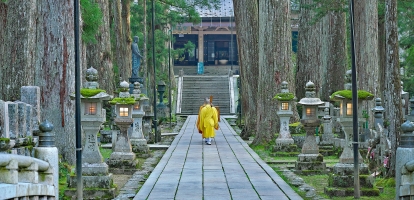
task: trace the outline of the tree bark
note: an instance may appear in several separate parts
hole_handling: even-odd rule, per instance
[[[400,135],[400,127],[403,121],[402,107],[401,98],[401,85],[399,69],[399,56],[398,37],[397,14],[397,0],[386,0],[385,28],[386,44],[386,59],[385,82],[386,82],[384,94],[385,100],[384,98],[385,103],[384,103],[386,119],[389,123],[388,132],[389,130],[389,138],[391,141],[391,151],[390,168],[388,176],[393,177],[395,173],[396,156],[394,152],[396,152],[398,142]]]
[[[322,44],[321,40],[322,30],[322,24],[321,20],[313,24],[312,25],[311,21],[314,17],[314,11],[310,8],[305,8],[301,5],[299,23],[298,40],[297,63],[296,86],[296,97],[300,99],[305,97],[305,86],[308,81],[312,81],[316,87],[316,95],[319,97],[320,90],[323,82],[321,74],[323,74],[322,65]],[[301,0],[300,3],[302,5],[309,5],[313,4],[313,0]]]
[[[41,115],[43,120],[47,118],[54,126],[54,131],[56,135],[56,144],[63,159],[72,164],[75,162],[75,121],[73,117],[75,114],[74,101],[70,100],[69,95],[75,93],[74,84],[75,86],[74,67],[74,42],[73,1],[63,1],[58,4],[53,0],[39,0],[37,3],[37,8],[36,41],[37,46],[35,69],[36,74],[35,85],[41,86]]]
[[[20,90],[21,86],[32,85],[34,84],[34,63],[36,47],[35,45],[36,31],[34,27],[36,24],[36,0],[29,0],[24,3],[17,1],[9,1],[6,3],[0,3],[0,42],[1,40],[0,47],[0,99],[12,101],[20,99]]]
[[[345,13],[338,11],[329,11],[327,15],[323,19],[324,28],[322,35],[322,69],[323,73],[321,74],[322,78],[322,87],[320,98],[324,101],[330,101],[330,95],[336,91],[344,89],[344,76],[346,71],[347,63],[346,38],[346,20]],[[343,5],[341,3],[330,5],[336,9],[340,9]]]
[[[272,98],[280,91],[282,81],[287,81],[291,87],[294,87],[293,80],[293,68],[291,62],[291,40],[290,11],[290,2],[288,1],[266,0],[268,1],[259,1],[259,56],[259,68],[257,100],[257,116],[256,137],[252,144],[261,144],[269,142],[273,139],[275,133],[279,130],[280,124],[278,116],[274,113],[278,108],[278,102]]]
[[[258,47],[259,12],[258,7],[258,2],[249,0],[233,0],[236,27],[238,35],[237,34],[238,46],[239,62],[241,85],[240,93],[241,99],[242,114],[244,121],[244,128],[241,134],[241,137],[246,139],[256,132],[257,103],[257,95],[258,81],[257,77],[259,76],[258,56],[259,52]]]
[[[122,33],[123,35],[122,40],[123,38],[122,43],[120,50],[123,56],[122,58],[123,58],[121,62],[122,64],[120,69],[122,73],[122,77],[127,81],[131,77],[132,71],[132,51],[131,47],[132,41],[130,27],[130,4],[131,0],[121,0],[122,8],[121,16],[122,20]]]
[[[379,95],[379,84],[378,80],[379,76],[378,64],[378,21],[377,0],[369,0],[365,1],[355,1],[354,8],[354,30],[355,52],[357,75],[357,84],[358,90],[365,90],[370,92],[377,96]],[[368,111],[375,107],[374,101],[370,101],[358,106],[363,110]]]
[[[110,25],[109,4],[109,0],[99,0],[95,3],[98,3],[103,16],[102,20],[102,24],[99,28],[99,30],[95,37],[98,43],[94,44],[87,44],[86,46],[87,68],[94,67],[98,72],[98,83],[100,84],[100,88],[106,90],[107,94],[112,94],[115,90],[117,84],[114,80],[114,73],[112,61],[111,42]]]

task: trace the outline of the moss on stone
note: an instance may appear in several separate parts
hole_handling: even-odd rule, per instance
[[[0,138],[0,142],[4,141],[6,144],[9,144],[10,140],[10,138]]]
[[[277,100],[280,101],[289,101],[294,99],[295,97],[293,93],[279,93],[277,94],[272,98]]]
[[[99,89],[93,89],[83,88],[81,89],[80,90],[80,94],[84,97],[91,97],[96,95],[102,92],[106,92],[105,90]]]
[[[136,101],[134,97],[130,97],[124,98],[119,97],[115,98],[108,102],[111,104],[128,104],[132,105],[135,104],[135,100]]]
[[[352,90],[339,90],[341,91],[334,92],[330,97],[330,99],[334,99],[335,96],[339,96],[343,97],[347,99],[352,99]],[[358,99],[362,99],[361,100],[365,99],[369,99],[374,97],[375,96],[371,93],[367,91],[363,90],[358,90]]]

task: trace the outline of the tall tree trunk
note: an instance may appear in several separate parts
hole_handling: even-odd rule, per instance
[[[143,57],[141,60],[141,65],[140,70],[141,70],[144,77],[144,80],[146,80],[148,76],[148,59],[147,61],[148,55],[148,51],[147,47],[148,39],[148,33],[147,26],[148,28],[147,19],[147,0],[142,0],[140,4],[141,5],[143,6],[144,13],[143,22],[142,20],[143,30],[143,49],[142,53]],[[148,83],[147,85],[144,81],[144,87],[146,87],[146,91],[149,91]]]
[[[381,97],[383,103],[384,101],[384,95],[385,87],[386,81],[385,83],[385,78],[386,70],[385,72],[386,60],[386,56],[387,58],[386,51],[386,44],[385,39],[386,41],[385,30],[385,14],[383,15],[379,15],[378,24],[378,57],[379,75],[378,79],[379,85],[379,93],[378,97]]]
[[[131,47],[132,41],[130,27],[130,4],[131,0],[121,0],[122,6],[121,16],[122,20],[122,34],[123,34],[121,47],[120,50],[123,56],[121,57],[123,58],[121,62],[122,64],[120,70],[122,76],[127,82],[130,77],[131,77],[132,71],[132,51]]]
[[[357,86],[359,90],[365,90],[370,92],[377,96],[379,95],[379,88],[378,79],[379,75],[378,64],[378,21],[377,0],[369,0],[365,1],[355,1],[354,8],[354,30],[355,52],[357,75]],[[358,106],[362,108],[362,110],[369,111],[375,106],[374,101],[370,101]]]
[[[247,0],[233,0],[236,27],[237,33],[239,61],[241,90],[240,91],[242,112],[245,126],[240,136],[246,139],[256,132],[257,103],[257,94],[259,70],[258,59],[259,52],[258,43],[259,16],[258,3],[257,1]]]
[[[36,31],[37,47],[36,62],[35,66],[36,76],[35,85],[41,86],[41,103],[42,109],[41,111],[42,119],[48,119],[54,126],[54,131],[56,135],[56,144],[63,159],[73,164],[75,160],[75,136],[74,132],[75,122],[74,118],[75,112],[74,106],[75,102],[69,99],[69,95],[75,92],[74,87],[75,82],[74,71],[74,42],[73,1],[62,1],[57,4],[55,0],[39,0],[37,3],[37,9],[38,13]]]
[[[395,174],[396,156],[394,152],[396,152],[398,142],[400,135],[400,127],[402,123],[403,119],[401,97],[401,84],[399,70],[399,56],[398,37],[397,14],[397,0],[386,0],[385,28],[386,42],[386,59],[385,82],[386,82],[384,94],[385,100],[384,106],[385,108],[386,119],[389,123],[388,131],[391,142],[391,155],[389,175],[392,178]]]
[[[111,3],[111,8],[110,12],[111,12],[114,36],[113,38],[114,40],[112,51],[114,55],[114,64],[117,70],[119,78],[118,82],[115,86],[119,86],[119,82],[123,81],[124,80],[128,80],[125,78],[129,78],[125,75],[124,69],[127,68],[123,66],[124,62],[123,61],[123,57],[125,56],[122,51],[123,40],[122,25],[122,20],[121,15],[122,9],[120,0],[113,0]],[[115,78],[118,79],[118,77]]]
[[[274,135],[279,129],[279,117],[272,112],[277,110],[278,103],[273,98],[280,90],[282,81],[286,81],[292,85],[293,81],[293,68],[291,62],[291,43],[290,8],[290,1],[267,0],[265,1],[259,1],[259,56],[259,68],[257,100],[257,127],[256,125],[257,134],[253,144],[260,144],[270,142]]]
[[[103,16],[101,25],[98,32],[95,37],[98,43],[94,44],[88,44],[86,48],[87,63],[87,67],[94,67],[98,72],[98,81],[100,85],[100,88],[104,89],[108,94],[112,94],[115,90],[116,84],[114,81],[114,74],[112,62],[111,41],[110,27],[109,4],[109,0],[98,0],[97,3],[98,3]]]
[[[34,65],[36,29],[34,28],[36,24],[36,0],[29,0],[24,3],[17,1],[7,1],[7,3],[0,3],[0,74],[0,99],[8,100],[12,101],[20,99],[20,90],[21,86],[32,85],[34,84]]]
[[[299,100],[305,96],[305,86],[308,81],[311,81],[315,84],[317,96],[318,96],[323,82],[321,74],[323,73],[322,66],[322,44],[321,40],[322,30],[322,22],[320,21],[313,23],[311,21],[314,17],[314,11],[310,8],[304,8],[303,4],[304,5],[310,5],[314,3],[313,0],[300,0],[301,8],[299,21],[298,42],[297,63],[296,86],[296,95]]]
[[[324,27],[322,37],[323,35],[322,56],[323,62],[322,69],[323,73],[321,74],[322,78],[322,82],[321,99],[324,101],[330,101],[330,95],[336,91],[344,89],[344,76],[346,71],[347,63],[346,38],[346,20],[345,13],[338,11],[329,11],[327,15],[323,18],[324,22],[323,21]],[[331,5],[335,10],[339,10],[344,6],[340,2],[335,4]]]

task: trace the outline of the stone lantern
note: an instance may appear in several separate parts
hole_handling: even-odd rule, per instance
[[[100,129],[100,126],[106,121],[106,111],[103,109],[103,105],[102,101],[111,99],[112,97],[103,90],[99,89],[99,84],[97,83],[98,77],[98,71],[92,67],[86,70],[86,78],[87,82],[83,84],[85,86],[80,90],[81,96],[81,122],[83,133],[83,140],[82,144],[83,148],[82,155],[82,172],[85,188],[101,188],[99,194],[113,196],[115,195],[115,189],[111,188],[112,174],[108,174],[108,165],[104,162],[98,146],[97,135]],[[76,181],[75,177],[71,177],[68,185],[70,187],[76,187]],[[76,95],[72,95],[71,98],[74,99]],[[84,197],[88,197],[86,193]]]
[[[345,133],[345,144],[341,155],[339,159],[339,163],[335,164],[328,180],[335,180],[328,182],[328,186],[324,192],[330,196],[353,196],[355,187],[364,188],[359,191],[362,196],[378,196],[379,192],[378,189],[374,188],[370,181],[370,177],[368,174],[368,166],[363,163],[362,157],[358,150],[358,173],[360,176],[356,179],[360,182],[358,184],[354,184],[355,178],[355,172],[353,148],[353,115],[362,116],[362,112],[356,113],[352,113],[353,109],[352,98],[352,88],[351,77],[352,71],[348,70],[345,75],[345,90],[337,91],[331,95],[331,100],[340,102],[340,115],[337,119],[337,122],[341,125],[342,129]],[[366,91],[358,90],[358,105],[361,105],[363,100],[373,100],[373,95]],[[363,123],[365,120],[361,118],[360,122]]]
[[[163,95],[165,91],[166,87],[166,85],[164,81],[159,81],[158,85],[157,86],[157,90],[159,94],[159,104],[156,106],[160,108],[166,107],[165,106],[163,102]]]
[[[279,102],[277,114],[279,116],[280,122],[280,129],[278,138],[276,140],[276,148],[279,149],[283,148],[292,144],[294,144],[294,141],[291,136],[289,129],[289,122],[290,118],[293,114],[292,108],[293,104],[293,101],[297,100],[296,99],[296,98],[293,94],[289,92],[288,87],[288,83],[284,80],[281,85],[281,93],[277,94],[274,98],[275,99]]]
[[[345,85],[345,90],[338,91],[332,94],[331,97],[332,100],[340,102],[340,117],[336,119],[342,127],[345,133],[345,143],[344,149],[339,159],[341,163],[354,164],[354,158],[352,149],[353,127],[353,117],[354,113],[352,113],[353,108],[352,99],[352,85],[350,75],[351,77],[352,71],[348,70],[345,76],[346,77],[345,81],[346,81]],[[358,91],[358,105],[361,105],[362,101],[367,100],[372,100],[374,96],[370,93],[365,91]],[[362,156],[358,152],[359,162],[363,164]],[[363,119],[357,121],[365,122]],[[360,113],[355,113],[358,115]]]
[[[146,100],[145,95],[141,95],[139,88],[140,83],[135,81],[134,86],[135,88],[132,95],[135,99],[136,101],[133,107],[132,114],[133,121],[133,125],[130,130],[131,130],[130,139],[132,148],[132,152],[139,153],[138,156],[143,157],[148,157],[149,148],[147,144],[147,140],[144,138],[142,130],[143,124],[143,119],[142,119],[145,113],[143,110],[140,102]]]
[[[302,98],[298,103],[302,105],[303,109],[301,122],[304,127],[306,131],[306,138],[302,148],[301,154],[298,155],[298,160],[296,163],[295,168],[300,171],[307,170],[311,170],[322,171],[326,169],[326,165],[323,161],[323,156],[319,152],[319,148],[317,142],[316,144],[315,130],[321,123],[317,116],[318,106],[325,103],[316,97],[315,86],[313,82],[309,81],[306,85],[306,89],[305,98]]]
[[[163,96],[166,89],[166,85],[164,81],[159,81],[157,87],[157,89],[159,97],[159,103],[156,105],[157,109],[157,116],[159,116],[160,123],[162,122],[163,118],[167,117],[168,109],[166,106],[163,102]]]
[[[114,121],[119,128],[120,128],[120,132],[116,139],[116,140],[112,147],[113,151],[109,158],[108,163],[111,167],[119,168],[120,167],[129,167],[131,168],[136,166],[136,160],[135,162],[136,155],[132,151],[131,145],[130,141],[128,137],[128,129],[133,122],[132,116],[132,112],[135,102],[136,104],[135,98],[130,96],[129,89],[129,85],[126,81],[122,81],[120,85],[120,90],[119,97],[115,98],[109,102],[115,106],[115,110],[116,114]]]
[[[385,111],[381,104],[381,98],[376,98],[375,101],[375,105],[376,105],[372,110],[374,114],[374,124],[376,129],[378,130],[377,128],[377,124],[381,124],[379,125],[383,126],[383,114]]]

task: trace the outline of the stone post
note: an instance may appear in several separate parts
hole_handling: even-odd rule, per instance
[[[135,83],[135,88],[132,95],[135,98],[136,102],[132,111],[133,125],[131,131],[130,139],[132,147],[132,151],[139,154],[137,155],[140,157],[149,157],[149,148],[147,144],[147,140],[144,138],[143,133],[143,121],[142,119],[145,113],[142,108],[141,103],[141,101],[145,99],[146,98],[145,96],[141,96],[139,88],[140,83]]]
[[[378,123],[382,127],[384,126],[383,122],[384,122],[383,118],[383,114],[385,110],[384,109],[381,104],[381,98],[376,98],[375,101],[375,105],[376,105],[372,110],[374,114],[374,122],[375,128],[378,132]]]
[[[409,101],[410,102],[409,107],[410,107],[410,111],[408,115],[406,115],[406,119],[410,121],[414,121],[414,96],[412,96]]]
[[[49,163],[52,168],[53,174],[53,184],[55,187],[55,198],[58,199],[59,195],[59,157],[58,150],[54,143],[55,139],[55,134],[53,131],[53,125],[47,120],[43,122],[38,126],[39,130],[39,143],[38,147],[34,147],[34,157],[45,161]]]
[[[26,103],[32,106],[32,114],[33,112],[32,119],[32,124],[33,128],[32,129],[35,134],[39,129],[39,124],[42,120],[41,119],[41,114],[40,97],[41,99],[40,91],[40,87],[36,86],[25,86],[21,87],[21,101]]]
[[[276,140],[276,146],[275,151],[284,150],[289,146],[294,144],[294,141],[290,133],[289,126],[289,122],[290,118],[293,114],[292,108],[293,104],[293,101],[297,99],[296,98],[293,94],[289,92],[288,87],[288,83],[284,80],[281,85],[281,92],[282,93],[276,94],[275,99],[278,100],[278,108],[277,115],[279,116],[280,122],[280,129],[278,138]],[[296,145],[294,149],[298,148],[297,147]]]
[[[397,149],[396,154],[396,174],[395,178],[396,182],[396,194],[395,199],[413,199],[414,197],[414,143],[412,139],[410,139],[414,137],[414,124],[408,120],[400,126],[403,132],[401,135],[400,144]]]
[[[332,124],[331,117],[329,114],[329,109],[327,108],[325,108],[324,113],[325,111],[325,115],[322,117],[323,123],[323,131],[324,131],[322,135],[322,144],[332,144],[334,136],[332,132]]]
[[[320,126],[320,121],[317,116],[318,106],[324,104],[319,98],[316,98],[315,85],[313,82],[309,81],[306,85],[306,91],[305,98],[303,98],[297,103],[303,105],[303,110],[301,122],[304,127],[306,131],[306,138],[302,148],[301,154],[298,155],[298,160],[295,165],[296,171],[300,173],[305,173],[306,170],[309,173],[324,173],[327,164],[323,162],[323,156],[319,152],[319,148],[316,142],[315,133],[316,127]]]

